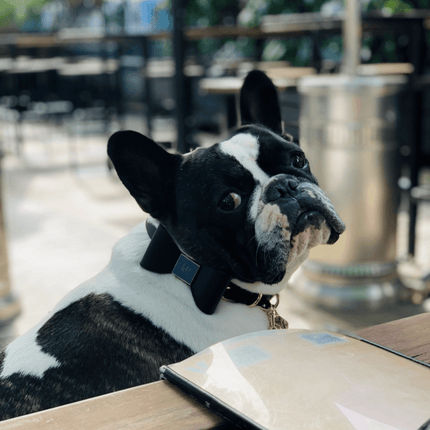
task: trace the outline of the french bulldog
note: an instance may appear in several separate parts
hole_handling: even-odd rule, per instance
[[[282,135],[282,123],[276,88],[263,72],[253,71],[246,78],[240,95],[241,127],[226,141],[182,155],[167,152],[147,137],[132,131],[117,132],[109,140],[108,153],[121,180],[150,219],[136,227],[114,247],[111,260],[104,270],[72,291],[35,327],[11,343],[0,356],[0,416],[3,420],[158,380],[160,366],[182,360],[222,340],[250,332],[288,326],[275,310],[277,296],[292,274],[307,257],[311,248],[319,244],[333,244],[344,230],[345,226],[320,188],[299,145]]]

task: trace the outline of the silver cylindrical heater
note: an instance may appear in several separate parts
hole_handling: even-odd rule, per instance
[[[338,308],[349,308],[364,305],[374,308],[396,301],[402,288],[397,273],[396,250],[397,212],[399,196],[398,185],[398,153],[397,130],[399,94],[407,80],[401,76],[378,76],[364,77],[346,74],[303,78],[299,86],[301,97],[300,132],[300,142],[309,160],[313,172],[318,179],[321,187],[328,195],[347,227],[346,231],[335,245],[319,247],[312,251],[310,259],[306,262],[292,284],[300,293],[312,299],[315,303]]]
[[[346,230],[335,245],[316,248],[292,281],[292,286],[303,295],[311,299],[314,303],[341,309],[365,306],[375,309],[396,301],[403,288],[397,274],[396,249],[397,213],[399,194],[397,185],[399,164],[397,158],[398,153],[397,128],[399,94],[406,84],[406,78],[402,76],[357,76],[362,37],[360,2],[356,0],[347,0],[343,31],[344,43],[344,61],[341,75],[303,77],[299,86],[301,97],[300,130],[300,141],[321,187],[327,194],[346,225]]]

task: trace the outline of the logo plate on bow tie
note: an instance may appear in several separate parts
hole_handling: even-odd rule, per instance
[[[172,274],[190,286],[192,282],[200,267],[200,266],[182,254],[181,254],[172,272]]]

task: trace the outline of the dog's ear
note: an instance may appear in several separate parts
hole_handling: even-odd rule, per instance
[[[253,70],[247,76],[244,81],[240,94],[240,109],[241,125],[254,124],[260,124],[265,126],[278,134],[282,134],[282,122],[277,90],[270,78],[263,72],[258,70]]]
[[[132,131],[120,131],[111,136],[108,143],[108,154],[121,180],[130,193],[134,197],[141,208],[155,218],[160,220],[172,213],[170,208],[174,203],[174,178],[182,156],[175,154],[170,154],[159,146],[155,142],[139,133]]]

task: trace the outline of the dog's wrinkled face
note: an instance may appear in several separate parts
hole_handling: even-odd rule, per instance
[[[118,132],[109,139],[108,151],[120,178],[143,210],[161,222],[183,252],[198,263],[229,273],[242,286],[253,291],[272,294],[279,292],[283,284],[307,257],[311,248],[319,244],[334,243],[345,228],[330,202],[318,186],[303,152],[298,145],[282,137],[282,124],[276,89],[264,73],[253,70],[245,80],[240,99],[242,127],[227,141],[183,155],[168,153],[151,140],[136,132]]]
[[[345,228],[329,201],[318,186],[303,152],[297,145],[261,126],[244,126],[231,139],[206,149],[200,149],[188,154],[183,158],[176,182],[177,219],[167,226],[185,253],[200,262],[234,274],[235,279],[248,283],[277,284],[284,279],[286,272],[290,275],[308,257],[309,249],[319,244],[334,243]]]

